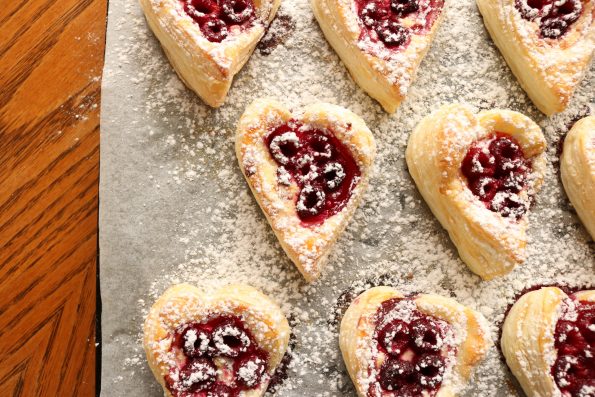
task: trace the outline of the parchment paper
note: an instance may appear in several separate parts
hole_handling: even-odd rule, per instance
[[[395,115],[384,114],[379,105],[357,87],[323,37],[311,13],[307,0],[285,0],[267,41],[269,48],[258,50],[235,80],[226,105],[217,111],[208,108],[179,81],[146,25],[136,0],[110,1],[105,72],[103,82],[101,132],[100,250],[102,313],[102,396],[160,396],[162,392],[147,367],[141,345],[142,320],[152,302],[170,284],[187,281],[210,290],[231,281],[251,283],[276,299],[291,319],[296,340],[286,381],[276,391],[277,396],[355,396],[338,351],[336,321],[345,306],[336,303],[345,290],[349,297],[373,284],[392,284],[406,291],[425,291],[449,295],[481,311],[492,324],[495,339],[506,308],[513,296],[528,285],[566,281],[576,285],[595,281],[594,249],[560,186],[557,159],[558,141],[575,119],[588,113],[593,102],[592,69],[566,112],[549,120],[537,111],[525,95],[487,35],[473,0],[454,1],[405,103]],[[493,282],[480,282],[459,259],[454,247],[419,195],[406,170],[404,155],[408,134],[420,119],[442,104],[456,101],[469,103],[480,109],[503,107],[521,111],[539,122],[548,138],[550,163],[544,188],[531,215],[531,243],[528,262],[508,276]],[[318,100],[346,106],[364,118],[375,135],[379,150],[375,175],[365,201],[334,250],[325,276],[315,285],[307,287],[280,248],[240,174],[233,149],[234,125],[248,103],[260,96],[273,96],[296,108]],[[493,347],[466,396],[517,395],[513,380]]]

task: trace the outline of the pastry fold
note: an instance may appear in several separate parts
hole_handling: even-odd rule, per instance
[[[560,161],[561,177],[565,190],[571,202],[575,208],[582,222],[590,234],[592,239],[595,239],[595,116],[589,116],[577,122],[573,127],[565,138],[563,150]]]

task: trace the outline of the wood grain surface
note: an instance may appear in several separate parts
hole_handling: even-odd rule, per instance
[[[95,336],[98,192],[100,82],[103,63],[107,0],[2,0],[0,10],[0,396],[91,396],[95,394],[96,355]]]

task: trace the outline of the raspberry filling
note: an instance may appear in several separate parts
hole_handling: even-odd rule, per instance
[[[342,210],[348,202],[360,179],[361,174],[358,166],[349,149],[331,133],[318,129],[314,129],[295,121],[291,121],[272,131],[265,139],[265,143],[269,149],[270,154],[279,166],[277,173],[277,178],[280,184],[289,186],[293,180],[298,185],[300,190],[297,197],[296,208],[298,216],[303,223],[309,225],[318,224]]]
[[[542,38],[556,39],[564,35],[579,18],[583,9],[583,5],[581,0],[516,0],[515,4],[517,9],[523,18],[529,21],[536,21],[539,25]]]
[[[431,27],[439,15],[444,5],[444,0],[355,0],[355,6],[362,26],[363,26],[361,39],[366,37],[375,42],[381,41],[388,49],[405,48],[408,44],[412,33],[419,34],[427,32]]]
[[[253,337],[240,318],[229,315],[212,318],[205,323],[189,323],[178,328],[173,337],[172,348],[178,359],[179,366],[171,370],[165,378],[168,390],[175,397],[237,397],[242,390],[248,390],[258,388],[267,375],[268,361],[268,354],[258,347]]]
[[[385,357],[381,365],[377,380],[382,390],[395,392],[400,396],[421,396],[424,391],[426,396],[434,396],[442,384],[444,374],[449,361],[449,356],[456,350],[449,343],[449,337],[452,333],[451,326],[443,320],[425,314],[417,310],[415,303],[412,299],[393,298],[383,302],[376,314],[376,324],[375,337],[378,352]],[[372,387],[367,395],[371,397],[377,395],[376,391]]]
[[[461,170],[467,181],[468,186],[472,193],[482,201],[490,211],[498,212],[503,216],[518,219],[526,213],[530,205],[531,199],[523,198],[520,194],[526,187],[528,177],[531,171],[531,162],[525,158],[522,149],[517,141],[511,136],[501,133],[495,133],[492,137],[475,142],[468,151],[462,163]]]
[[[253,0],[182,0],[184,10],[199,26],[202,32],[207,39],[212,42],[220,42],[226,39],[234,28],[243,28],[249,25],[255,18],[255,10]]]
[[[558,387],[565,396],[578,397],[595,395],[595,303],[575,301],[576,315],[565,316],[557,322],[555,332],[555,346],[558,354],[551,371]]]

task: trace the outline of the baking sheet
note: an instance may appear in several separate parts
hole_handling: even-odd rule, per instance
[[[162,396],[145,362],[141,344],[142,321],[153,301],[171,284],[188,281],[210,291],[231,281],[253,284],[278,301],[291,320],[296,341],[286,379],[274,392],[279,396],[355,396],[339,355],[336,326],[345,301],[370,285],[392,284],[406,291],[424,291],[449,295],[481,311],[490,321],[496,339],[497,325],[513,296],[528,285],[567,281],[577,285],[595,281],[594,247],[567,200],[559,182],[557,156],[558,141],[575,119],[588,113],[593,103],[593,69],[587,76],[568,110],[548,121],[527,98],[489,38],[473,0],[453,1],[438,35],[405,102],[394,116],[388,115],[353,83],[342,64],[323,38],[306,0],[285,0],[263,48],[258,49],[234,83],[226,105],[218,110],[209,109],[179,81],[150,31],[135,0],[110,1],[106,61],[102,93],[100,215],[100,273],[102,303],[102,396]],[[443,103],[467,102],[479,109],[498,107],[516,109],[534,118],[543,128],[549,144],[549,162],[546,182],[531,216],[529,260],[509,276],[487,283],[468,272],[446,235],[417,192],[406,170],[404,155],[408,134],[420,119]],[[270,95],[296,108],[319,100],[346,106],[364,118],[376,137],[379,151],[375,174],[365,200],[333,252],[324,278],[308,287],[281,250],[240,173],[232,147],[235,122],[252,99]],[[509,396],[520,395],[494,347],[465,396]]]

